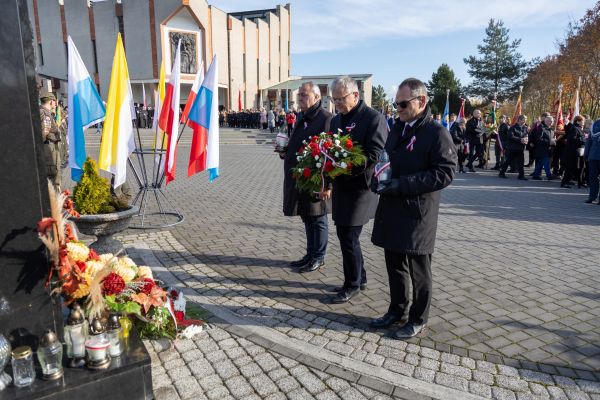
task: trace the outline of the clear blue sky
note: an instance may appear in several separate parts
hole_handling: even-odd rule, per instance
[[[502,19],[509,30],[511,39],[521,38],[520,51],[527,60],[537,56],[542,57],[556,52],[556,41],[563,37],[569,21],[581,18],[587,9],[593,7],[597,0],[490,0],[483,2],[476,0],[446,1],[442,0],[430,0],[426,2],[401,0],[291,0],[292,14],[292,75],[310,75],[360,73],[370,73],[374,75],[374,85],[382,84],[391,97],[396,84],[410,76],[427,81],[442,63],[447,63],[455,72],[462,84],[467,84],[470,80],[463,58],[477,54],[477,45],[482,43],[485,28],[490,18]],[[269,0],[209,0],[209,3],[226,11],[271,8],[279,3]]]

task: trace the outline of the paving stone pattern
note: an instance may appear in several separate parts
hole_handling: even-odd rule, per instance
[[[202,295],[211,297],[211,301],[249,320],[248,324],[271,327],[293,338],[304,341],[309,345],[318,346],[353,360],[363,362],[424,381],[441,385],[487,398],[534,398],[539,399],[562,398],[592,398],[600,393],[600,374],[580,370],[571,377],[557,373],[549,373],[523,368],[518,368],[440,351],[413,343],[391,339],[387,337],[314,315],[269,298],[264,294],[255,293],[231,279],[224,278],[207,265],[195,263],[195,258],[168,231],[124,237],[128,250],[133,257],[139,257],[148,247],[162,264],[185,285]],[[226,336],[220,337],[224,346],[233,346],[235,342]],[[272,368],[272,358],[262,361]],[[217,361],[226,355],[216,353]],[[567,374],[574,370],[564,369]],[[227,367],[223,366],[224,371],[230,371]]]
[[[155,400],[196,399],[224,400],[229,399],[267,399],[271,400],[282,399],[366,399],[381,400],[393,398],[358,384],[351,383],[318,370],[306,367],[291,359],[269,351],[242,338],[238,338],[217,327],[206,330],[195,340],[177,340],[173,345],[167,341],[146,341],[145,345],[149,352],[152,362],[152,377]]]

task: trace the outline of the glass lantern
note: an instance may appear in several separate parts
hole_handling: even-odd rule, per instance
[[[87,338],[87,324],[79,306],[75,306],[71,312],[64,330],[64,334],[67,347],[67,357],[71,360],[68,367],[75,368],[85,366],[85,341]]]
[[[122,330],[118,314],[110,314],[108,323],[107,328],[107,334],[108,340],[110,344],[109,351],[109,355],[112,357],[116,357],[120,356],[123,352],[124,348],[122,340],[121,332]]]
[[[1,391],[12,382],[12,379],[7,373],[3,372],[5,367],[11,359],[11,346],[8,340],[0,333],[0,391]]]
[[[51,330],[47,330],[40,342],[37,352],[38,359],[41,366],[43,375],[42,376],[44,380],[53,380],[58,379],[63,376],[64,373],[62,363],[63,349],[62,344],[58,339],[55,333]]]
[[[110,364],[110,357],[108,353],[108,349],[110,345],[106,335],[104,326],[101,321],[102,320],[95,318],[90,325],[90,338],[85,341],[86,356],[87,354],[86,363],[87,367],[91,369],[102,369],[107,368]]]
[[[21,346],[16,348],[12,352],[12,366],[14,385],[18,387],[25,387],[31,385],[35,378],[35,373],[33,361],[33,354],[31,348],[28,346]]]

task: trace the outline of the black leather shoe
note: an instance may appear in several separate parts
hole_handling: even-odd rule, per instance
[[[526,176],[521,176],[517,178],[520,180],[527,181],[528,181],[528,178],[524,177]]]
[[[332,299],[332,303],[336,304],[340,304],[345,303],[349,301],[358,294],[360,293],[360,288],[346,288],[346,289],[340,292]]]
[[[289,266],[293,268],[301,267],[308,263],[310,261],[310,257],[307,255],[306,254],[303,258],[289,263]]]
[[[322,266],[324,266],[324,260],[321,260],[315,259],[310,261],[299,269],[300,274],[301,273],[312,272],[317,270]]]
[[[506,180],[507,176],[504,174],[506,173],[501,173],[497,176],[500,178],[505,178]]]
[[[592,200],[589,199],[585,200],[585,203],[590,204],[594,201]]]
[[[396,323],[401,321],[401,316],[389,312],[379,318],[371,320],[370,326],[377,329],[382,328],[387,328]]]
[[[533,176],[532,179],[533,180],[541,181],[542,179],[541,177],[537,176]]]
[[[333,288],[332,292],[340,292],[348,288],[345,286],[339,286],[341,287],[337,287]],[[362,283],[364,284],[360,284],[360,290],[363,291],[367,289],[367,283]]]

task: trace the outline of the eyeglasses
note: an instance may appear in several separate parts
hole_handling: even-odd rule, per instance
[[[339,103],[343,101],[349,96],[355,93],[353,92],[351,92],[340,98],[332,97],[329,98],[335,103]]]
[[[410,99],[401,101],[399,102],[394,102],[393,105],[396,108],[403,108],[403,109],[407,107],[409,103],[410,102],[415,99],[419,98],[419,96],[417,96]]]

